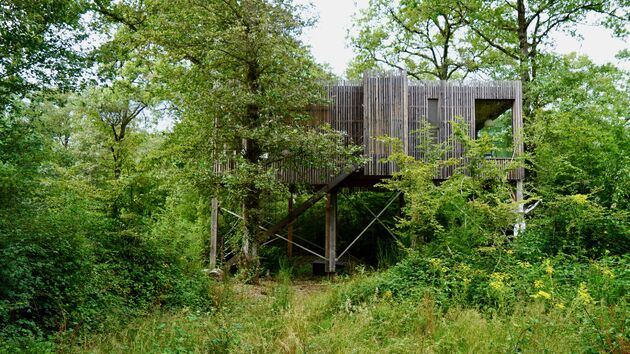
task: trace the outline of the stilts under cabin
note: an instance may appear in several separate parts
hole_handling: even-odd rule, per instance
[[[372,219],[358,235],[342,235],[350,238],[343,249],[338,249],[337,218],[338,193],[342,189],[369,189],[398,170],[396,164],[387,160],[391,152],[390,146],[376,137],[387,136],[399,139],[405,153],[417,159],[424,159],[423,147],[429,138],[431,142],[440,143],[454,140],[452,122],[462,122],[466,124],[470,137],[477,138],[484,134],[490,134],[495,144],[494,152],[486,158],[505,168],[524,151],[521,137],[522,121],[522,90],[520,81],[493,81],[473,82],[451,81],[410,81],[404,71],[393,73],[365,73],[362,81],[345,81],[325,86],[328,104],[311,107],[311,113],[315,124],[329,124],[334,129],[345,133],[345,142],[362,146],[367,162],[353,170],[337,172],[321,168],[288,168],[278,163],[274,166],[278,173],[278,178],[287,183],[306,183],[313,186],[315,193],[306,201],[296,206],[290,199],[286,216],[267,227],[262,227],[266,236],[283,240],[288,243],[287,251],[290,256],[296,248],[319,259],[326,272],[331,273],[336,271],[339,262],[365,231],[377,222],[385,226],[379,218],[391,204],[401,199],[400,193],[394,193],[380,212],[368,211]],[[295,240],[292,230],[294,221],[318,201],[326,196],[325,243],[323,253]],[[236,218],[240,217],[237,213],[218,207],[213,201],[213,208],[210,264],[217,264],[217,213],[221,211]],[[522,197],[523,166],[513,169],[506,168],[507,179],[515,182],[517,199]],[[435,181],[445,180],[453,174],[456,166],[449,166],[436,171]],[[462,157],[463,147],[456,142],[443,158]],[[215,173],[221,173],[230,168],[229,164],[216,164]],[[344,165],[344,161],[335,161],[334,165]],[[224,254],[219,257],[223,259],[230,257]],[[289,233],[280,235],[285,228]]]

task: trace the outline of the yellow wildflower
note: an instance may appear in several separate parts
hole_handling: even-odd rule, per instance
[[[505,252],[509,255],[512,255],[513,254],[513,250],[509,249]]]
[[[429,258],[429,262],[432,268],[433,268],[439,271],[444,272],[448,271],[448,269],[447,267],[442,265],[442,260],[438,258]]]
[[[461,263],[457,263],[456,267],[454,268],[461,272],[467,272],[471,269],[469,265],[459,262]]]
[[[565,307],[566,306],[562,303],[557,303],[556,302],[555,307],[559,309],[564,309]]]
[[[548,300],[551,299],[552,295],[549,293],[542,290],[540,290],[535,296],[534,294],[534,298],[543,298]]]
[[[383,293],[383,297],[386,299],[391,299],[393,295],[391,291],[389,290],[388,290]]]
[[[554,270],[554,269],[552,265],[550,260],[549,259],[545,259],[543,263],[544,267],[545,267],[545,271],[547,274],[551,276]]]
[[[521,268],[526,269],[531,267],[531,264],[529,262],[525,261],[518,261],[518,264]]]
[[[603,266],[597,263],[594,263],[596,269],[602,273],[602,274],[610,279],[613,279],[615,276],[614,272],[606,266]]]
[[[507,274],[499,272],[494,272],[496,273],[491,274],[491,279],[492,279],[489,284],[490,286],[491,287],[497,290],[501,290],[505,287],[505,283],[504,282],[507,278]]]
[[[470,283],[470,279],[468,278],[464,278],[463,281],[463,282],[467,287]]]
[[[544,287],[544,282],[541,280],[535,280],[534,283],[534,288],[539,289]]]
[[[581,303],[586,304],[591,304],[595,302],[589,293],[586,285],[583,281],[579,286],[577,295],[576,299]]]
[[[603,274],[611,279],[615,277],[614,272],[608,268],[606,267],[605,266],[602,270]]]

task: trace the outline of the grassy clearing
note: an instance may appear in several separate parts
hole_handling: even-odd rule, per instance
[[[520,302],[510,313],[488,313],[472,308],[455,307],[447,309],[441,308],[429,297],[416,300],[399,300],[387,294],[376,294],[368,301],[353,304],[350,298],[340,301],[340,295],[359,282],[369,282],[372,276],[360,276],[356,279],[292,284],[286,279],[264,283],[260,286],[251,286],[228,282],[214,285],[209,293],[217,309],[207,313],[194,312],[186,309],[176,312],[156,312],[103,334],[82,338],[79,345],[75,345],[77,338],[66,337],[60,340],[56,349],[62,352],[123,353],[201,353],[248,352],[320,353],[337,352],[372,353],[377,352],[400,353],[423,352],[434,353],[580,352],[628,350],[627,342],[620,338],[607,338],[597,335],[606,331],[598,325],[606,323],[605,318],[596,314],[614,314],[616,307],[593,305],[588,308],[576,306],[564,308],[551,308],[536,300]]]

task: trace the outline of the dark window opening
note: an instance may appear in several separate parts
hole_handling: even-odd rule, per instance
[[[439,99],[428,99],[428,105],[427,118],[429,125],[428,133],[430,138],[431,142],[436,143],[438,142],[439,122]]]
[[[432,126],[437,127],[439,123],[438,106],[438,99],[428,99],[428,116],[427,118],[429,122]]]
[[[513,104],[513,100],[476,99],[475,102],[475,134],[477,139],[487,135],[493,143],[494,147],[493,151],[489,155],[489,157],[502,158],[509,158],[513,156],[513,113],[512,108]]]

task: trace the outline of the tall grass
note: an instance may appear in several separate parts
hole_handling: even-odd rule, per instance
[[[627,352],[629,342],[622,326],[628,321],[625,305],[586,304],[553,309],[540,301],[524,299],[516,304],[510,313],[490,313],[476,308],[451,306],[447,309],[440,307],[430,295],[417,299],[397,299],[387,292],[374,294],[368,300],[354,303],[350,297],[343,298],[350,288],[355,289],[362,283],[371,283],[374,276],[364,275],[357,278],[323,286],[319,285],[315,291],[303,291],[292,286],[287,275],[258,287],[228,282],[216,285],[217,290],[211,295],[219,306],[213,311],[202,313],[184,309],[176,312],[156,312],[133,321],[104,335],[85,338],[80,345],[61,339],[56,349],[63,352],[119,353],[219,353],[232,352],[255,353],[327,353],[331,352],[356,353],[403,353],[426,352],[444,353],[569,352]]]

